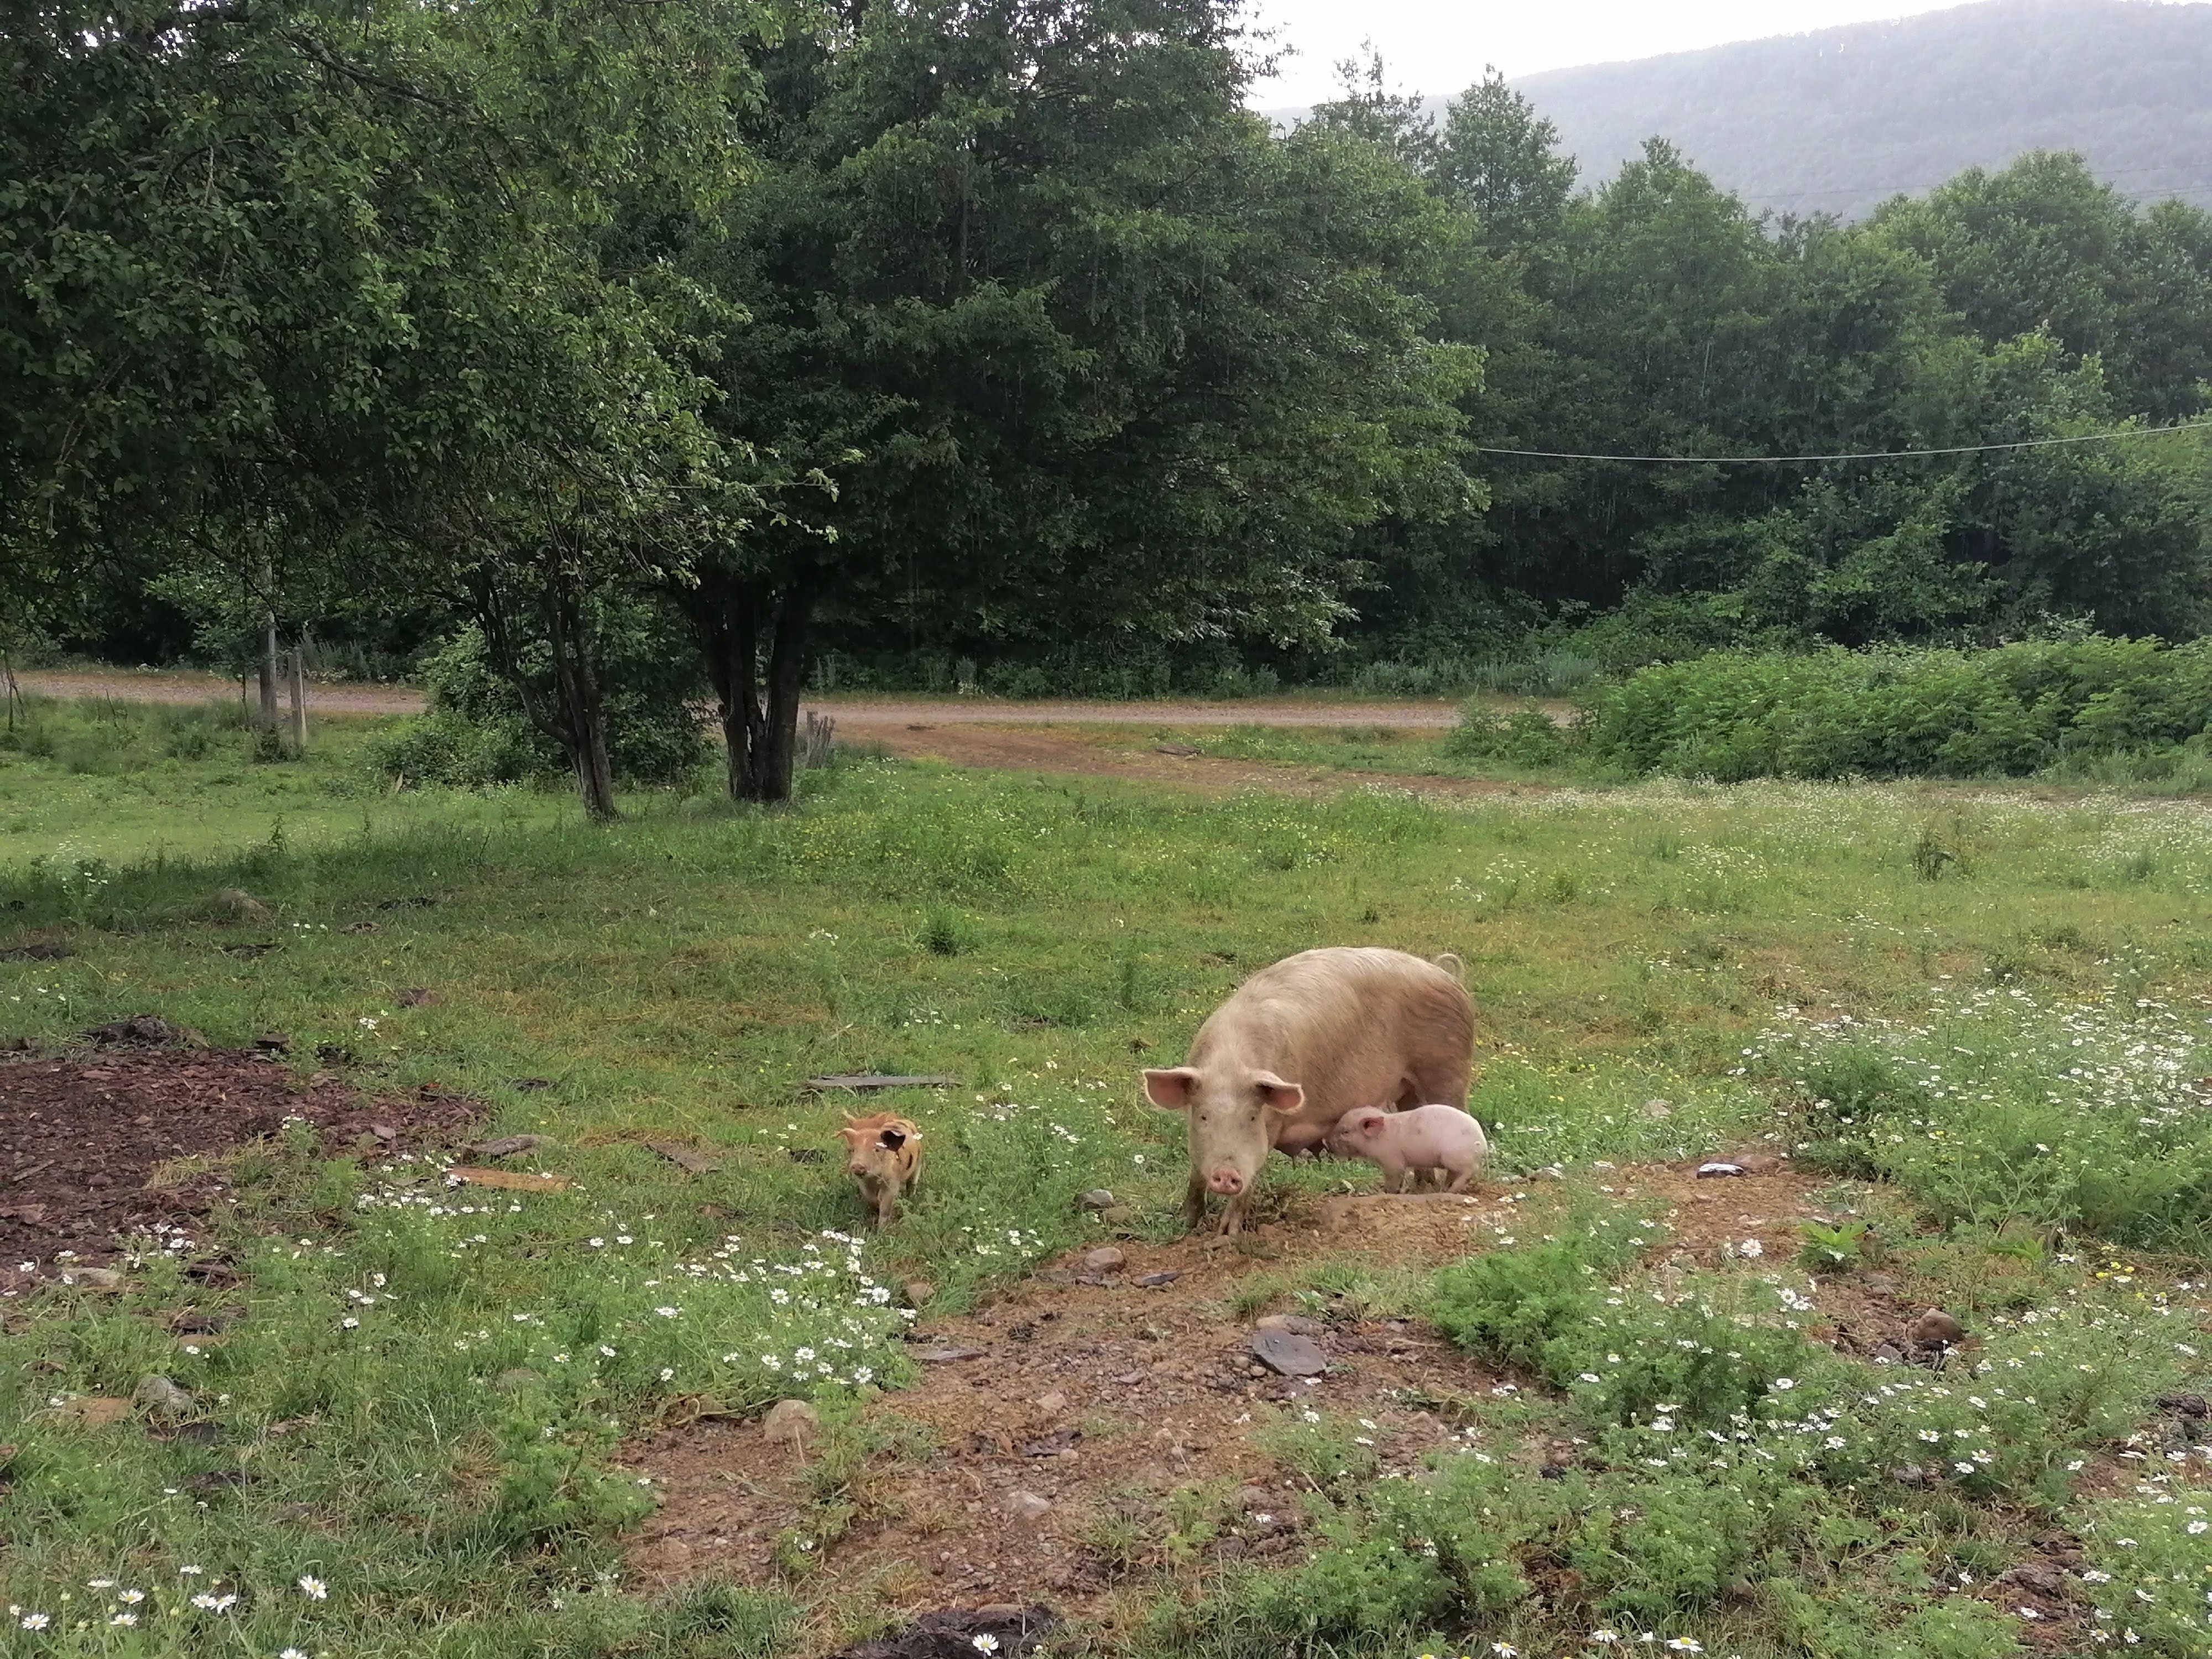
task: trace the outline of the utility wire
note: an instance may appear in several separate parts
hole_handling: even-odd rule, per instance
[[[2161,427],[2126,428],[2092,434],[1924,449],[1778,456],[1759,455],[1690,456],[1561,452],[1473,445],[1474,453],[1500,456],[1585,461],[1696,465],[1784,465],[1920,459],[2097,442],[2166,434],[2212,428],[2212,419]]]

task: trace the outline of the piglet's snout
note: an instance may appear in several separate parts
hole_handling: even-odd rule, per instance
[[[1234,1169],[1218,1166],[1209,1173],[1206,1186],[1215,1194],[1228,1196],[1237,1195],[1244,1189],[1245,1179]]]

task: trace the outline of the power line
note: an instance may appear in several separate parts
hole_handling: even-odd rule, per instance
[[[2097,442],[2174,434],[2212,428],[2212,419],[2161,427],[2126,428],[2092,434],[1924,449],[1775,456],[1761,455],[1687,456],[1565,452],[1473,445],[1474,453],[1510,457],[1585,461],[1698,465],[1776,465],[1867,461],[1931,458]]]

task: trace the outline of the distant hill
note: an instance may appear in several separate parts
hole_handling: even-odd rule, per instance
[[[2100,176],[2139,200],[2175,197],[2212,209],[2212,4],[2120,0],[1994,0],[1926,15],[1535,75],[1514,83],[1555,124],[1589,184],[1607,179],[1654,134],[1670,139],[1692,161],[1756,208],[1856,217],[1895,193],[1923,191],[1970,166],[2000,167],[2031,149],[2078,149]]]

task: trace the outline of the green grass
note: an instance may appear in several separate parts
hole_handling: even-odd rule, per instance
[[[13,731],[0,727],[0,867],[79,871],[80,880],[100,878],[108,868],[165,859],[200,860],[239,853],[247,843],[301,844],[375,838],[433,824],[493,832],[557,820],[567,807],[565,792],[514,789],[477,793],[396,794],[364,762],[379,732],[399,722],[344,718],[314,722],[307,758],[270,758],[232,702],[168,707],[104,700],[69,702],[32,697]]]
[[[1251,726],[1229,728],[1158,728],[1146,733],[1148,742],[1175,741],[1210,757],[1296,767],[1310,767],[1402,776],[1560,782],[1558,769],[1520,763],[1509,755],[1463,753],[1455,747],[1453,732],[1385,726],[1299,727]]]
[[[1746,1654],[2005,1653],[1979,1612],[1919,1608],[1929,1572],[2021,1547],[2020,1510],[2069,1516],[2062,1449],[2100,1443],[2185,1366],[2137,1331],[2090,1322],[2151,1282],[2094,1280],[2078,1233],[2197,1254],[2205,1131],[2178,1091],[2201,1075],[2212,963],[2212,832],[2185,805],[1802,785],[1574,790],[1442,805],[1355,790],[1325,803],[1206,797],[850,761],[810,776],[795,811],[732,811],[698,787],[632,799],[620,826],[592,830],[555,793],[383,793],[356,760],[361,732],[331,721],[308,763],[257,763],[234,731],[198,754],[167,753],[159,720],[42,708],[67,732],[115,723],[127,742],[0,751],[0,948],[27,935],[71,943],[69,960],[0,965],[0,1033],[54,1041],[106,1018],[152,1010],[230,1044],[270,1029],[356,1051],[365,1086],[398,1092],[432,1079],[491,1101],[497,1130],[545,1133],[573,1191],[501,1200],[281,1147],[254,1164],[240,1212],[214,1232],[245,1270],[223,1340],[188,1354],[150,1316],[185,1297],[174,1252],[151,1249],[121,1296],[56,1290],[6,1306],[0,1377],[11,1547],[0,1555],[0,1601],[49,1613],[48,1632],[0,1629],[0,1653],[768,1654],[786,1639],[787,1607],[722,1589],[655,1604],[623,1590],[616,1540],[642,1496],[609,1460],[623,1436],[699,1402],[740,1413],[793,1391],[836,1398],[905,1376],[886,1287],[921,1273],[952,1307],[1093,1230],[1074,1195],[1106,1184],[1164,1236],[1182,1182],[1178,1127],[1137,1103],[1133,1044],[1174,1056],[1202,1016],[1251,968],[1314,943],[1383,943],[1465,958],[1485,1044],[1476,1103],[1508,1174],[1701,1153],[1762,1137],[1892,1183],[1884,1202],[1948,1225],[1885,1270],[2065,1319],[1996,1353],[2056,1369],[2013,1418],[1988,1488],[1891,1503],[1883,1460],[1918,1431],[1901,1405],[1853,1407],[1852,1464],[1778,1480],[1743,1449],[1719,1472],[1651,1449],[1655,1403],[1718,1414],[1771,1395],[1782,1306],[1752,1278],[1620,1326],[1566,1318],[1526,1336],[1530,1401],[1492,1402],[1493,1444],[1559,1431],[1597,1448],[1583,1486],[1449,1472],[1431,1501],[1362,1486],[1355,1436],[1285,1423],[1285,1454],[1342,1479],[1310,1579],[1243,1576],[1162,1609],[1133,1644],[1154,1654],[1418,1651],[1412,1643],[1566,1633],[1528,1615],[1509,1582],[1534,1540],[1604,1593],[1591,1605]],[[860,1069],[957,1074],[960,1089],[892,1099],[930,1139],[929,1183],[880,1241],[835,1168],[786,1156],[829,1141],[839,1108],[804,1091],[807,1075]],[[52,1401],[120,1392],[155,1370],[190,1388],[222,1431],[216,1443],[76,1426]],[[1711,1376],[1628,1363],[1753,1309],[1765,1336]],[[1426,1287],[1334,1267],[1310,1290],[1395,1310],[1431,1307]],[[689,1179],[629,1138],[641,1129],[699,1136],[723,1168]],[[1487,1281],[1459,1287],[1444,1323],[1479,1348],[1498,1322]],[[2119,1355],[2124,1375],[2094,1399],[2063,1393],[2063,1368]],[[273,908],[261,925],[210,919],[209,896],[237,885]],[[1848,1402],[1862,1368],[1820,1351],[1822,1402]],[[1667,1554],[1730,1527],[1751,1540],[1741,1559]],[[1403,1559],[1449,1521],[1449,1581]],[[2082,1166],[2118,1158],[2187,1177],[2090,1180]],[[2197,1571],[2185,1527],[2160,1558],[2160,1572]],[[144,1590],[138,1626],[106,1624],[123,1588]],[[2171,1621],[2144,1651],[2197,1654]],[[283,947],[250,961],[217,948],[249,937]],[[1584,1516],[1668,1515],[1640,1534]],[[2074,1516],[2108,1541],[2129,1512]],[[1342,1174],[1309,1168],[1270,1177],[1320,1188]],[[1875,1547],[1893,1522],[1920,1542]]]

